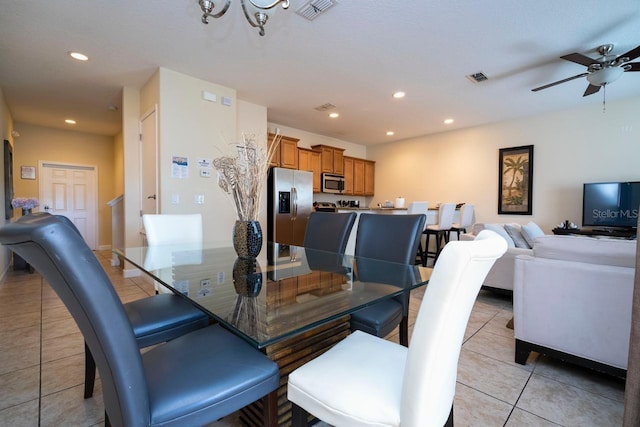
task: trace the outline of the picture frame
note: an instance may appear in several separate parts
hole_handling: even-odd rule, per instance
[[[21,179],[26,179],[35,180],[36,178],[36,167],[34,166],[21,166]]]
[[[532,215],[533,164],[534,145],[523,146],[506,148],[499,149],[498,214],[525,215]]]

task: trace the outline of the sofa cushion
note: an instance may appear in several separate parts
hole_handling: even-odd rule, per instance
[[[534,246],[534,242],[536,238],[544,235],[543,231],[538,225],[533,222],[529,222],[527,225],[523,225],[521,231],[524,238],[529,245],[532,249]]]
[[[531,247],[524,237],[522,233],[522,226],[519,224],[514,223],[510,224],[505,224],[504,227],[506,231],[512,239],[514,241],[515,247],[520,248],[530,249]]]
[[[636,241],[632,240],[610,239],[576,236],[558,236],[548,235],[537,238],[533,251],[536,257],[589,263],[593,264],[608,265],[635,268],[636,245]]]
[[[506,231],[503,224],[484,224],[484,229],[487,229],[495,232],[505,239],[507,241],[508,247],[515,247],[515,244],[513,240]]]

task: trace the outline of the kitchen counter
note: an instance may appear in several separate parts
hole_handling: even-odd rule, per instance
[[[358,214],[347,244],[345,254],[354,255],[355,251],[355,243],[360,213],[394,215],[400,215],[407,214],[408,208],[386,208],[374,207],[376,208],[366,207],[355,208],[349,207],[337,207],[335,211],[340,213],[351,212],[355,212]],[[438,223],[438,208],[429,209],[427,213],[426,224],[429,225]],[[458,222],[459,216],[459,210],[456,210],[454,214],[454,222]]]
[[[339,211],[407,211],[407,208],[387,208],[373,207],[375,208],[367,207],[337,207],[338,212]]]

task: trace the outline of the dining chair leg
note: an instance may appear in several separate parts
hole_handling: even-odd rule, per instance
[[[453,404],[452,405],[451,410],[448,418],[444,426],[445,427],[452,427],[454,426],[453,419],[454,415]]]
[[[426,236],[425,241],[425,248],[423,252],[422,262],[422,266],[425,267],[427,266],[427,262],[429,254],[429,243],[430,235],[429,233],[425,233]]]
[[[96,366],[95,361],[85,341],[85,374],[84,397],[86,399],[91,398],[93,395],[95,381],[96,371]]]
[[[402,319],[399,326],[399,340],[401,345],[407,347],[408,347],[409,343],[408,332],[408,326],[409,320],[407,315],[403,315]]]
[[[302,408],[294,403],[291,403],[292,407],[292,427],[308,427],[308,419],[309,415],[307,411]]]
[[[276,427],[278,423],[278,400],[277,389],[271,392],[262,398],[264,411],[263,416],[263,422],[265,427]]]

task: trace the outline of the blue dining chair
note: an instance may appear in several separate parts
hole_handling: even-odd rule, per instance
[[[361,214],[356,237],[356,245],[355,254],[356,258],[366,258],[387,261],[400,264],[413,265],[423,231],[426,218],[425,214],[411,215]],[[351,331],[360,330],[383,338],[399,326],[399,341],[404,346],[408,346],[408,330],[409,292],[397,297],[382,301],[352,313],[351,318]]]
[[[46,214],[23,216],[17,221],[0,228],[0,242],[32,264],[59,296],[75,320],[95,361],[101,376],[105,409],[105,424],[119,426],[170,426],[203,425],[217,420],[259,399],[263,399],[265,424],[273,425],[277,424],[277,389],[279,385],[279,370],[276,363],[240,338],[218,325],[209,326],[181,336],[142,354],[128,316],[108,277],[94,254],[74,228],[55,216]]]
[[[211,321],[206,314],[184,299],[174,294],[162,294],[136,300],[123,305],[126,314],[130,322],[139,347],[143,348],[169,341],[180,336],[208,325]],[[85,343],[85,379],[84,398],[87,399],[93,396],[96,373],[96,365],[90,350]],[[71,220],[64,216],[55,216],[59,221],[63,222],[79,234],[81,234]],[[32,215],[48,216],[48,213],[37,213]]]
[[[355,212],[345,213],[317,212],[313,212],[310,216],[307,225],[303,242],[303,247],[323,251],[344,254],[357,214]]]

